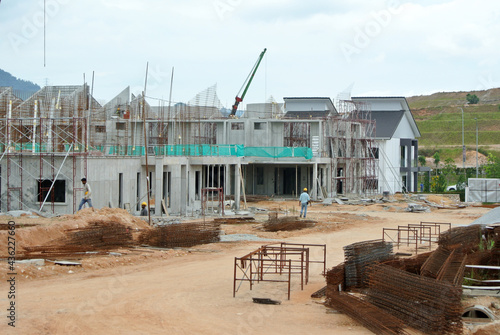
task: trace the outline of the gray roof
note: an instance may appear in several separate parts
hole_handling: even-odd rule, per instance
[[[286,118],[292,118],[305,119],[322,117],[326,117],[331,114],[330,113],[329,111],[289,111],[283,116]]]
[[[402,111],[371,111],[371,118],[376,121],[375,130],[375,134],[374,134],[376,138],[392,138],[400,122],[404,115],[405,111],[401,110]]]

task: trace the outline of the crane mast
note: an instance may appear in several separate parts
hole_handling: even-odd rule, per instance
[[[262,60],[267,49],[265,48],[260,54],[257,60],[245,81],[239,91],[235,99],[235,103],[233,104],[230,116],[233,117],[235,116],[239,103],[242,102],[254,77],[255,74]],[[242,91],[241,96],[240,95],[240,91],[241,93]]]

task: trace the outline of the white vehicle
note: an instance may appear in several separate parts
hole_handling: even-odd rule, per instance
[[[457,189],[457,185],[455,184],[456,185],[451,185],[446,188],[446,191],[456,191]]]

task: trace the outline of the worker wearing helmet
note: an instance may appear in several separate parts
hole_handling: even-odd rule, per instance
[[[299,198],[299,203],[301,207],[300,216],[301,218],[303,214],[304,219],[305,218],[307,213],[307,207],[310,202],[310,197],[308,193],[307,192],[307,188],[304,188],[302,193]]]
[[[147,216],[148,214],[148,209],[146,208],[147,204],[146,202],[142,202],[141,205],[140,217],[141,216]]]

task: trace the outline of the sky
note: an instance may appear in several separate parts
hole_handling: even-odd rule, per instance
[[[359,96],[414,96],[446,91],[463,91],[482,90],[500,86],[500,1],[430,0],[413,1],[383,0],[311,0],[149,0],[139,1],[117,0],[44,0],[32,0],[1,0],[0,5],[0,68],[19,78],[32,81],[40,85],[81,85],[84,81],[93,86],[94,97],[103,102],[107,102],[129,85],[135,95],[143,91],[148,67],[146,95],[152,99],[170,99],[174,103],[188,101],[207,88],[217,84],[217,94],[224,107],[230,107],[261,52],[268,49],[241,105],[268,101],[271,97],[278,102],[283,102],[283,97],[329,97],[336,101],[338,97]]]

